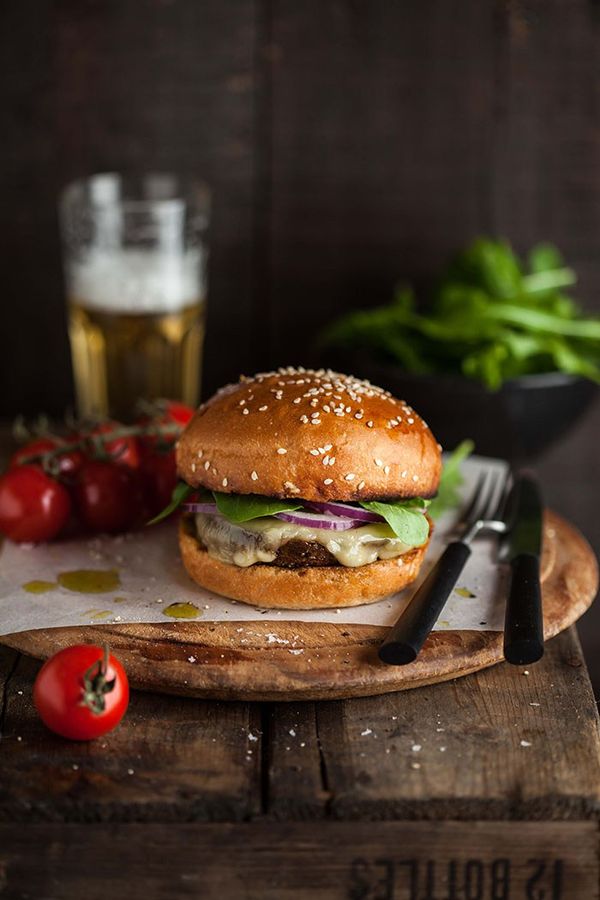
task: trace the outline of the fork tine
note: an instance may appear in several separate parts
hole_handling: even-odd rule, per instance
[[[480,519],[488,518],[487,517],[492,506],[492,502],[495,495],[498,478],[497,473],[491,471],[488,476],[485,488],[481,493],[480,500],[473,514],[470,524]]]
[[[501,480],[496,505],[490,517],[493,520],[504,520],[505,516],[507,499],[510,492],[511,480],[512,482],[510,468],[504,474]]]
[[[475,486],[466,506],[461,512],[459,522],[456,524],[461,525],[470,522],[477,507],[487,476],[486,472],[482,471],[479,475]]]

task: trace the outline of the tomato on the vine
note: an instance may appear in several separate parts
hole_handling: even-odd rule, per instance
[[[101,451],[100,456],[104,456],[117,464],[134,469],[140,468],[140,449],[137,437],[134,434],[101,441]],[[95,427],[83,436],[91,442],[92,451],[89,455],[94,456],[94,439],[110,435],[111,432],[115,432],[124,427],[117,422],[108,421]]]
[[[42,459],[35,459],[60,448],[61,452],[54,455],[50,464],[54,466],[55,472],[60,476],[65,476],[66,480],[75,475],[85,458],[78,448],[69,449],[69,443],[52,436],[48,436],[31,441],[19,448],[12,456],[10,460],[10,468],[32,463],[41,465]]]
[[[126,673],[117,659],[104,648],[92,645],[77,645],[65,648],[46,661],[40,670],[34,683],[33,694],[34,704],[42,720],[47,727],[61,736],[75,740],[90,740],[103,735],[117,726],[125,714],[129,699],[129,688]]]
[[[142,484],[138,474],[127,467],[116,463],[97,460],[89,460],[82,467],[74,489],[74,494],[77,510],[82,523],[91,530],[105,532],[122,532],[143,518]]]
[[[71,512],[71,500],[68,492],[64,486],[49,476],[37,465],[26,464],[8,470],[0,479],[0,532],[15,542],[31,542],[35,543],[50,540],[58,535],[67,523]]]
[[[177,424],[183,427],[187,425],[194,415],[196,411],[191,407],[178,401],[167,401],[165,407],[164,414],[164,418]]]
[[[177,483],[176,463],[174,450],[163,452],[148,450],[144,452],[142,465],[145,478],[146,491],[150,514],[154,516],[163,510],[171,502],[172,493]]]

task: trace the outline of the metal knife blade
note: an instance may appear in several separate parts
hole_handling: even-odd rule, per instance
[[[519,475],[515,480],[508,496],[504,516],[507,530],[501,542],[500,558],[509,561],[524,553],[539,557],[541,553],[542,542],[543,504],[540,489],[535,479],[528,475]]]

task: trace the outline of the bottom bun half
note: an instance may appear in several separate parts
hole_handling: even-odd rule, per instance
[[[286,568],[262,564],[257,564],[244,568],[222,562],[211,557],[191,532],[183,518],[179,530],[179,541],[183,563],[191,578],[206,589],[229,598],[265,608],[306,609],[351,606],[375,602],[402,589],[416,579],[423,561],[428,544],[410,551],[399,558],[379,561],[355,568],[341,566],[296,568]]]

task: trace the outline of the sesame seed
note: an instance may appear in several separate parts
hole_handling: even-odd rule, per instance
[[[319,456],[319,450],[317,449],[312,449],[309,451],[311,455],[315,456]]]
[[[419,476],[415,474],[412,477],[413,482],[417,482],[419,480]]]
[[[324,412],[330,413],[331,409],[329,405],[325,404],[322,408]]]
[[[370,420],[366,422],[367,427],[372,428],[374,423],[372,422],[374,421]]]
[[[345,412],[348,413],[352,412],[351,411],[351,407],[350,406],[346,406],[345,408]]]
[[[222,481],[222,486],[225,487],[228,485],[228,480],[225,476]]]
[[[251,479],[254,481],[258,480],[258,475],[256,471],[252,471],[251,475]]]
[[[293,400],[294,405],[295,404],[299,404],[300,403],[302,399],[301,397],[298,397]]]
[[[324,451],[329,451],[331,450],[333,445],[331,444],[325,444],[323,448]]]
[[[245,407],[242,411],[244,415],[248,415],[249,414],[249,410],[246,408]]]
[[[240,407],[241,406],[245,406],[246,402],[246,400],[245,399],[241,399],[239,402]]]
[[[307,416],[306,415],[302,415],[299,420],[305,424],[309,422],[309,420]]]
[[[313,418],[312,420],[311,418],[311,424],[316,425],[320,425],[322,420]]]
[[[265,411],[269,408],[268,407],[267,405],[262,405],[264,406],[259,407],[259,411]]]
[[[358,489],[361,490],[365,487],[365,483],[366,482],[362,481],[358,484]]]
[[[355,475],[354,473],[348,473],[348,474],[344,476],[346,481],[350,481],[354,480],[356,476]]]
[[[401,472],[401,477],[404,478],[407,476],[407,470],[405,470]]]
[[[377,467],[381,467],[383,466],[383,462],[381,459],[375,458],[374,460],[375,464]]]
[[[384,468],[384,474],[387,475],[389,474],[390,470],[390,466],[388,465],[387,464]]]
[[[363,418],[363,413],[357,412],[354,417],[355,417],[355,419],[359,420]]]
[[[210,466],[210,462],[208,459],[204,464],[204,468],[207,472],[209,470]]]
[[[331,478],[326,478],[323,483],[326,485],[332,484],[333,483],[333,479]]]
[[[277,449],[277,453],[280,455],[284,455],[288,452],[287,451],[285,448],[281,447]]]
[[[407,420],[408,424],[412,425],[414,422],[414,418],[410,417]]]
[[[331,456],[329,459],[329,466],[331,466],[335,464],[336,458],[335,456]]]
[[[320,413],[318,412],[314,412],[312,413],[311,414],[311,418],[318,418],[320,417]]]
[[[197,454],[197,455],[199,459],[202,458],[203,454],[203,450],[199,450]]]
[[[322,460],[323,465],[326,465],[326,467],[329,463],[329,455],[325,455]]]
[[[196,471],[196,465],[197,464],[193,463],[191,465],[191,471],[194,472]]]

